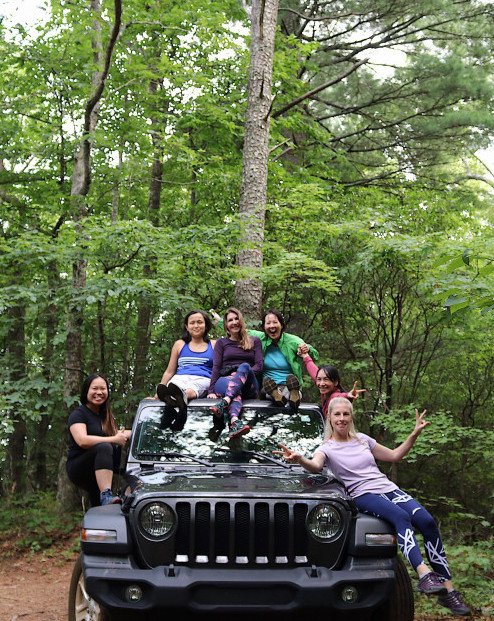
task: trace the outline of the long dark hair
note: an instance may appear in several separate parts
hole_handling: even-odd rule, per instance
[[[192,340],[191,336],[186,327],[190,316],[198,313],[202,315],[204,319],[205,323],[205,331],[203,337],[203,339],[207,344],[210,340],[208,333],[212,326],[212,323],[210,317],[204,311],[200,310],[192,310],[185,316],[184,321],[184,329],[182,335],[182,340],[188,343]]]
[[[340,377],[338,369],[334,366],[330,365],[324,365],[318,368],[318,372],[323,371],[327,378],[333,382],[337,382],[336,390],[344,392],[340,382]]]
[[[106,384],[108,396],[105,402],[100,406],[99,415],[102,420],[102,428],[106,436],[116,435],[117,431],[116,423],[111,409],[110,400],[110,390],[107,378],[99,373],[93,373],[86,378],[83,383],[81,389],[80,401],[83,405],[87,405],[88,401],[88,392],[91,384],[96,378],[101,378]]]
[[[281,333],[283,333],[286,327],[286,324],[285,319],[281,312],[275,309],[270,309],[266,311],[265,311],[263,315],[262,322],[262,329],[266,334],[265,327],[265,322],[267,315],[272,314],[276,316],[279,321],[281,325]]]

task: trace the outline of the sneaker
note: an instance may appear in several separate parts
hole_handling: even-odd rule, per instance
[[[167,387],[169,393],[171,397],[175,400],[175,405],[179,407],[179,411],[183,412],[187,412],[187,407],[188,399],[186,395],[185,391],[175,384],[169,383]]]
[[[250,432],[250,427],[242,422],[239,418],[230,426],[229,438],[232,439],[246,434]]]
[[[420,577],[417,588],[418,591],[427,595],[447,595],[447,590],[443,583],[443,578],[437,573],[432,571]]]
[[[297,412],[300,404],[300,383],[297,377],[293,374],[289,374],[286,378],[286,386],[290,392],[289,397],[289,404],[291,411]]]
[[[175,398],[172,396],[170,391],[167,385],[159,383],[156,388],[156,392],[158,399],[166,404],[171,407],[175,407],[178,405]]]
[[[223,420],[228,412],[229,404],[223,397],[214,405],[209,408],[213,414],[214,418]]]
[[[471,613],[469,609],[463,601],[459,591],[453,590],[444,595],[438,596],[438,603],[443,606],[451,610],[454,614],[462,616],[469,616]]]
[[[100,501],[102,506],[112,504],[121,504],[122,500],[119,496],[115,496],[110,488],[107,488],[100,493]]]
[[[278,405],[283,407],[287,402],[286,397],[280,393],[279,388],[275,381],[270,377],[264,377],[262,388],[265,393]]]

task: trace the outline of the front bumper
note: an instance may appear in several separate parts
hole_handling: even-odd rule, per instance
[[[194,612],[295,612],[313,609],[347,612],[372,609],[380,605],[391,596],[395,581],[394,562],[393,558],[383,559],[350,557],[342,570],[332,570],[322,567],[303,567],[279,569],[242,569],[192,568],[184,566],[163,566],[150,569],[140,569],[130,557],[102,557],[84,554],[82,559],[86,588],[90,596],[107,608],[141,611],[172,609]],[[136,584],[143,593],[140,601],[128,602],[126,598],[126,588]],[[342,591],[349,586],[356,587],[358,594],[356,601],[349,603],[342,600]]]

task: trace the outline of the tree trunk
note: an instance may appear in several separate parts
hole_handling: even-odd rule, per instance
[[[235,286],[235,303],[250,320],[260,320],[262,311],[262,290],[261,271],[263,263],[263,248],[268,169],[269,139],[274,44],[278,9],[278,0],[253,0],[251,14],[251,50],[243,157],[242,182],[239,211],[241,223],[243,228],[240,247],[237,257],[237,264],[240,268],[240,274]]]

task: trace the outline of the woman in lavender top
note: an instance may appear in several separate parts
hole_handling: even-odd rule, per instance
[[[418,590],[428,595],[437,595],[439,604],[448,608],[455,614],[466,616],[471,613],[458,592],[454,590],[444,548],[436,522],[426,509],[407,493],[401,490],[379,470],[375,460],[398,462],[408,453],[421,433],[431,423],[425,420],[426,409],[420,415],[417,409],[415,428],[405,441],[393,450],[379,444],[371,437],[355,431],[352,404],[347,398],[337,397],[329,402],[325,433],[325,443],[315,451],[313,458],[309,459],[281,444],[282,451],[274,451],[282,455],[287,461],[297,463],[310,472],[318,472],[326,465],[344,484],[360,511],[375,515],[391,522],[396,530],[400,549],[419,577]],[[413,528],[418,529],[423,536],[426,554],[433,571],[425,564]]]

